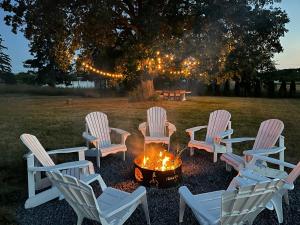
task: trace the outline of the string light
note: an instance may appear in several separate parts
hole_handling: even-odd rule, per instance
[[[139,71],[145,69],[151,74],[164,73],[171,75],[190,76],[192,71],[193,71],[197,68],[200,63],[197,59],[193,57],[189,57],[183,60],[181,63],[180,68],[182,69],[177,70],[173,67],[175,67],[173,60],[175,59],[175,55],[171,54],[163,54],[159,51],[157,51],[154,57],[145,59],[139,62],[137,66],[137,70]]]
[[[89,70],[99,75],[106,76],[106,77],[119,79],[123,78],[123,75],[118,73],[111,73],[100,70],[95,68],[88,64],[84,62],[83,61],[82,65],[85,69]]]

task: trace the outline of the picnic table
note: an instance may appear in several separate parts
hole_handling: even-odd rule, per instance
[[[186,94],[191,94],[191,91],[181,90],[158,90],[155,92],[162,96],[164,100],[171,100],[184,101],[188,100],[186,98]]]

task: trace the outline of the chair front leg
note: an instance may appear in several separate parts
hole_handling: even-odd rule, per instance
[[[182,197],[180,195],[180,206],[179,219],[179,223],[182,223],[183,221],[184,214],[186,206],[186,204]]]
[[[150,220],[148,206],[146,193],[141,199],[141,201],[144,213],[145,213],[146,220],[148,225],[152,224],[150,222]]]
[[[194,154],[194,148],[192,147],[190,147],[190,156],[193,156]]]
[[[35,183],[34,172],[29,171],[27,172],[28,180],[28,198],[30,198],[34,196],[35,196],[35,185],[36,187]]]
[[[126,151],[124,151],[123,154],[123,161],[127,160],[126,159]]]
[[[227,162],[226,164],[226,170],[227,172],[231,172],[232,168]]]
[[[276,212],[277,218],[279,223],[283,223],[283,214],[282,201],[282,197],[279,195],[275,194],[273,198],[271,199],[271,203],[272,202]]]
[[[288,191],[286,191],[283,196],[286,204],[289,205],[289,198]]]
[[[279,140],[279,147],[283,147],[285,146],[285,142],[284,138],[285,140],[284,136],[280,135]],[[284,162],[284,150],[279,153],[279,157],[280,161]],[[283,171],[284,171],[284,166],[282,165],[280,165],[280,170]]]
[[[213,162],[216,163],[217,161],[217,153],[215,151],[213,154]]]
[[[84,151],[79,151],[78,153],[78,157],[79,161],[81,161],[85,160],[85,155]]]
[[[99,155],[96,157],[97,161],[97,167],[101,168],[100,167],[100,155]]]

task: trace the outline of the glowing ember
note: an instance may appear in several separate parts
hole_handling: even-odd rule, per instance
[[[146,153],[139,156],[134,160],[135,164],[142,168],[151,170],[160,171],[166,171],[173,170],[181,165],[181,160],[173,155],[173,154],[163,149],[151,148],[153,149],[147,149]]]

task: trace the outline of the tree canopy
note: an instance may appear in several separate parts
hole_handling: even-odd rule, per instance
[[[197,77],[203,77],[207,80],[218,79],[226,79],[230,77],[250,77],[261,71],[270,71],[274,69],[273,55],[283,50],[279,40],[287,31],[284,25],[289,21],[286,12],[275,6],[276,0],[149,0],[99,0],[95,1],[87,0],[21,0],[17,1],[3,0],[0,6],[8,13],[5,18],[6,24],[11,26],[13,32],[21,31],[30,42],[30,50],[35,59],[25,62],[28,67],[38,68],[39,74],[39,79],[46,81],[63,82],[67,76],[74,68],[79,72],[82,68],[82,62],[87,62],[107,71],[115,71],[125,75],[124,83],[131,87],[150,71],[139,70],[141,63],[155,58],[158,50],[163,55],[173,55],[175,59],[172,65],[179,70],[183,70],[184,61],[191,57],[199,62],[191,75]],[[73,61],[76,54],[77,60]],[[165,69],[160,73],[166,73]]]

